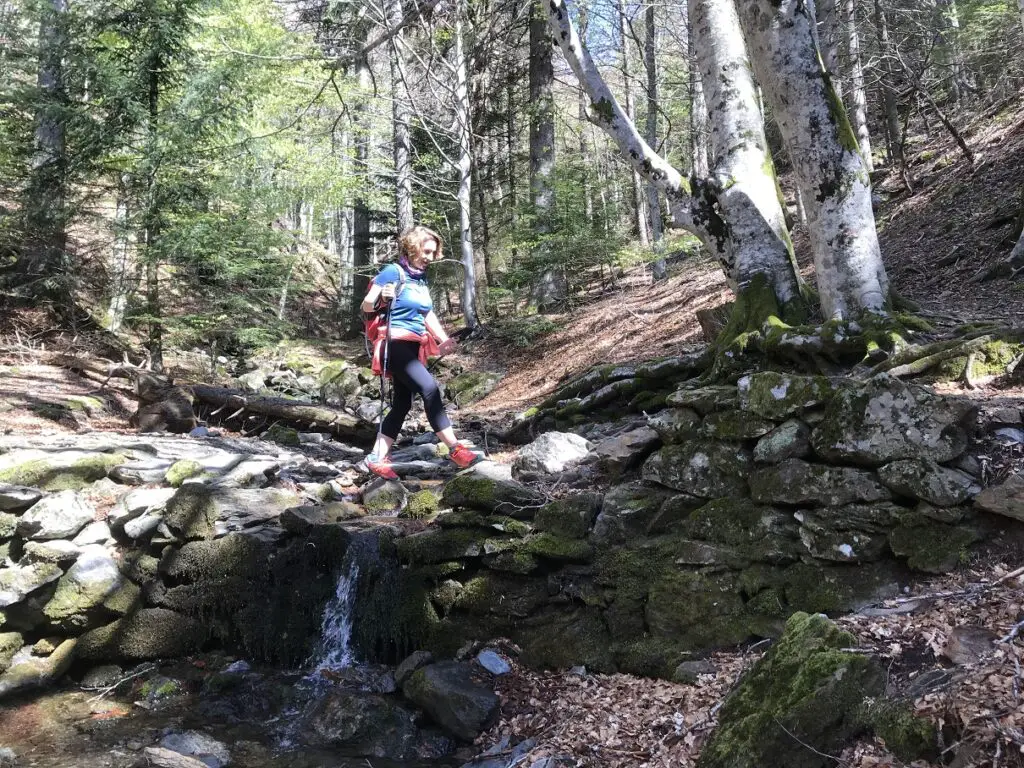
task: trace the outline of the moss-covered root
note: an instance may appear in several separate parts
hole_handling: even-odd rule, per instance
[[[766,325],[787,327],[805,323],[808,317],[807,306],[802,296],[793,299],[786,303],[781,303],[775,294],[766,276],[759,274],[738,290],[736,300],[728,321],[715,343],[716,348],[720,353],[736,347],[743,350],[754,336],[760,334]]]

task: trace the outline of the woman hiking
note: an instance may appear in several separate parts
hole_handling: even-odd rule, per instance
[[[425,277],[426,268],[431,262],[442,258],[442,241],[437,233],[423,226],[414,226],[399,238],[399,263],[385,265],[373,280],[362,303],[362,310],[367,313],[377,312],[390,303],[390,328],[380,327],[373,357],[382,356],[386,362],[386,374],[391,375],[393,382],[392,406],[381,424],[372,451],[365,460],[370,473],[386,479],[398,479],[390,460],[390,450],[412,405],[414,394],[421,394],[429,422],[438,437],[449,449],[449,459],[460,468],[466,468],[482,458],[457,440],[444,406],[438,384],[425,366],[429,355],[450,353],[457,344],[447,334],[432,309],[432,300]]]

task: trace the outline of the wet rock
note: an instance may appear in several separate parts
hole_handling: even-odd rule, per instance
[[[105,601],[127,584],[114,559],[101,545],[92,545],[83,549],[76,561],[60,580],[54,595],[44,608],[44,614],[54,627],[67,631],[88,629],[95,625],[101,616],[109,616],[108,610],[103,610]]]
[[[271,554],[267,545],[249,536],[237,532],[213,541],[198,541],[186,543],[179,549],[166,551],[160,561],[159,571],[174,582],[187,584],[208,580],[224,579],[230,577],[247,578],[263,569]]]
[[[839,506],[859,501],[871,502],[888,500],[892,497],[890,491],[880,484],[873,473],[848,467],[837,467],[811,463],[798,459],[789,459],[772,467],[754,471],[749,478],[751,494],[755,501],[766,503],[795,504],[811,504],[821,506]]]
[[[946,468],[926,459],[908,459],[889,463],[879,468],[878,473],[881,482],[899,495],[913,497],[941,507],[948,507],[961,504],[980,491],[980,487],[970,475],[957,469]]]
[[[494,721],[499,711],[499,700],[493,690],[474,679],[472,666],[463,662],[445,661],[417,669],[402,687],[407,698],[425,711],[430,717],[447,731],[458,738],[471,741]]]
[[[118,482],[131,485],[142,485],[158,483],[163,483],[166,474],[174,462],[168,459],[156,458],[137,460],[121,464],[111,471],[110,476]],[[161,489],[149,489],[154,492]]]
[[[1024,522],[1024,475],[1018,474],[1012,474],[1001,484],[992,486],[984,490],[975,497],[974,502],[975,507],[991,513],[1002,515]]]
[[[95,518],[96,510],[75,491],[67,490],[49,496],[39,501],[21,516],[18,525],[18,534],[27,539],[38,540],[71,538]]]
[[[198,539],[211,538],[234,531],[250,530],[268,524],[276,524],[281,513],[287,509],[301,505],[301,498],[295,493],[281,489],[234,489],[210,488],[186,483],[166,504],[165,522],[172,533],[185,539]]]
[[[554,473],[562,472],[572,463],[580,460],[587,456],[592,447],[589,441],[573,433],[549,432],[541,435],[530,444],[521,448],[513,464],[513,468],[520,471]]]
[[[41,491],[36,488],[4,484],[0,484],[0,512],[20,512],[26,510],[38,501],[43,495]]]
[[[824,616],[798,613],[789,619],[782,637],[728,695],[719,713],[719,725],[703,748],[698,764],[702,768],[756,768],[767,765],[783,765],[789,768],[824,768],[835,765],[831,754],[838,754],[849,740],[865,728],[861,713],[864,698],[881,696],[885,689],[885,672],[870,656],[842,651],[857,644],[852,635],[841,631]]]
[[[813,431],[811,441],[816,452],[826,460],[876,466],[900,459],[925,458],[941,463],[952,461],[963,453],[968,443],[964,425],[975,410],[975,406],[966,401],[935,396],[921,387],[909,385],[892,377],[877,377],[860,387],[850,387],[839,390],[827,407],[822,421]]]
[[[764,371],[740,378],[737,387],[743,409],[768,419],[781,420],[827,402],[833,396],[834,388],[830,381],[823,376],[803,376],[770,371]]]
[[[223,768],[229,764],[231,757],[227,746],[208,735],[198,731],[186,731],[179,733],[172,733],[165,736],[160,742],[161,747],[186,756],[195,758],[202,762],[207,768]]]
[[[120,666],[112,664],[94,666],[89,669],[82,678],[80,682],[80,686],[85,689],[101,689],[108,688],[117,684],[121,681],[124,676],[124,671]]]
[[[754,449],[753,455],[755,462],[765,464],[776,464],[790,458],[806,458],[810,453],[810,428],[802,421],[795,419],[790,419],[777,427],[760,439]]]
[[[18,604],[31,593],[50,583],[59,580],[63,573],[60,567],[52,563],[39,562],[26,565],[17,565],[0,569],[0,608],[4,608]]]
[[[197,650],[207,635],[206,628],[194,618],[162,608],[144,608],[106,626],[88,632],[79,639],[78,656],[87,659],[112,659],[145,660],[159,658],[184,656]]]
[[[287,509],[281,514],[280,522],[285,531],[304,537],[314,526],[332,524],[349,520],[357,519],[366,515],[366,511],[358,505],[348,501],[333,501],[324,504],[315,506],[309,505]]]
[[[644,464],[642,470],[643,478],[680,491],[706,498],[730,497],[743,496],[747,491],[746,479],[751,466],[751,454],[744,449],[724,443],[712,442],[702,439],[696,439],[666,446],[649,458]]]
[[[44,687],[56,682],[68,669],[73,659],[77,641],[71,638],[62,642],[53,653],[46,656],[33,655],[31,646],[24,647],[13,656],[7,669],[0,676],[0,698],[19,691]]]
[[[394,760],[406,760],[415,756],[418,736],[413,713],[390,698],[381,695],[344,691],[330,693],[318,706],[310,724],[312,741],[322,745],[342,749],[348,754]]]
[[[433,662],[433,653],[421,650],[413,653],[406,657],[398,666],[395,670],[394,675],[396,685],[400,687],[404,685],[411,675],[417,670]]]

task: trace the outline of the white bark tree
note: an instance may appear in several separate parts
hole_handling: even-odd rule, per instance
[[[850,100],[852,107],[853,124],[864,160],[869,173],[873,168],[870,135],[868,126],[867,103],[864,69],[860,48],[860,40],[857,17],[857,0],[845,0],[845,16],[851,79]]]
[[[856,137],[813,43],[813,15],[802,0],[746,0],[739,4],[742,25],[759,81],[778,121],[792,161],[807,211],[808,226],[822,308],[827,319],[852,319],[866,312],[883,312],[889,300],[889,286],[880,251],[872,208],[869,177]]]
[[[115,207],[113,243],[109,264],[110,282],[110,300],[107,312],[107,329],[116,334],[121,328],[129,299],[134,291],[135,261],[131,241],[131,234],[129,220],[129,194],[127,188],[129,181],[127,174],[121,174],[119,178]]]
[[[395,169],[395,201],[397,224],[397,231],[399,235],[414,226],[410,126],[410,112],[403,68],[401,47],[403,14],[400,0],[387,0],[387,17],[389,26],[395,31],[390,43],[390,63],[393,89],[392,102],[393,157]]]
[[[1024,0],[1018,0],[1022,30],[1024,30]]]
[[[467,66],[464,48],[463,14],[465,5],[460,2],[455,14],[454,29],[455,118],[459,149],[458,162],[459,185],[457,195],[460,220],[460,248],[464,274],[461,297],[463,314],[467,328],[471,330],[478,326],[478,316],[476,304],[476,287],[472,224],[471,220],[472,174],[473,160],[471,146],[471,117]]]
[[[627,118],[632,122],[636,122],[636,112],[631,67],[630,28],[626,0],[617,0],[617,11],[618,30],[621,43],[621,70],[623,78],[623,90]],[[644,195],[642,179],[638,171],[632,170],[631,175],[632,208],[634,215],[634,222],[641,247],[647,247],[649,243],[646,218],[644,211]]]
[[[644,58],[647,77],[647,102],[646,141],[652,148],[657,146],[658,134],[658,108],[657,30],[655,6],[652,1],[648,0],[645,7],[645,39]],[[658,188],[655,184],[647,182],[648,212],[651,234],[651,241],[656,251],[661,251],[663,238],[663,225]],[[661,256],[652,264],[652,273],[656,280],[664,279],[667,275],[665,259]]]
[[[699,37],[710,44],[702,46],[699,62],[707,98],[716,108],[712,114],[712,142],[716,165],[711,179],[696,179],[694,186],[645,142],[610,91],[572,25],[565,0],[552,0],[548,6],[549,23],[563,54],[591,101],[591,118],[613,139],[631,166],[665,193],[673,214],[673,225],[695,232],[719,260],[729,280],[743,299],[747,288],[769,287],[779,307],[794,310],[802,305],[801,293],[770,158],[767,154],[756,95],[732,0],[690,0],[690,19]]]

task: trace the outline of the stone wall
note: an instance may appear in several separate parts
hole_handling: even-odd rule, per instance
[[[454,510],[439,516],[432,528],[396,541],[398,555],[429,600],[423,643],[436,651],[451,652],[470,637],[508,636],[521,645],[530,663],[557,667],[583,663],[591,669],[668,676],[687,654],[776,634],[794,611],[837,613],[895,595],[919,573],[941,573],[958,567],[996,524],[971,504],[980,489],[980,464],[966,452],[979,420],[973,403],[882,376],[864,384],[765,372],[745,377],[736,385],[680,390],[668,397],[669,407],[648,418],[649,427],[619,437],[614,444],[631,446],[632,454],[597,448],[598,467],[625,473],[623,481],[604,492],[584,491],[552,500],[519,484],[492,466],[454,479],[446,488],[444,502]],[[1020,423],[1017,409],[1002,409],[987,425]]]

